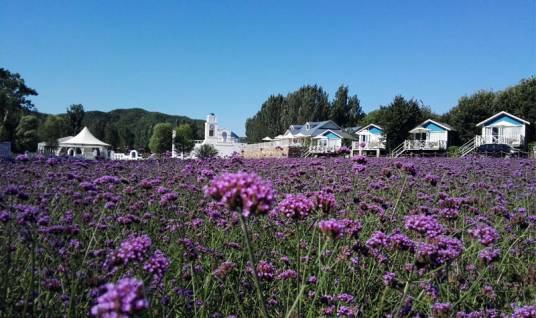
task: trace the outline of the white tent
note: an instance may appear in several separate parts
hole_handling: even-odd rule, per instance
[[[91,133],[87,127],[84,127],[77,135],[67,140],[62,141],[59,146],[94,146],[109,147],[110,145],[99,140]]]
[[[110,145],[98,139],[91,133],[87,127],[84,127],[77,135],[73,137],[66,140],[61,140],[58,145],[57,155],[60,155],[65,148],[67,155],[72,156],[80,156],[89,159],[93,159],[98,156],[108,158],[107,149]]]
[[[268,136],[266,137],[265,137],[261,140],[266,141],[272,141],[273,139]]]

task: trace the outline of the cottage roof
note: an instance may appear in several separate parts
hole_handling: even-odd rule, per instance
[[[494,119],[504,115],[505,116],[507,116],[525,124],[530,125],[530,122],[529,122],[511,114],[505,111],[502,111],[484,120],[476,125],[477,127],[482,125]]]
[[[383,128],[375,124],[372,123],[367,125],[363,127],[362,127],[355,131],[355,133],[360,133],[358,132],[371,128],[369,127],[374,127],[378,129],[383,131]]]
[[[453,127],[447,124],[432,120],[433,119],[428,119],[423,122],[410,131],[410,132],[415,131],[419,128],[420,128],[427,124],[428,123],[432,123],[447,130],[448,131],[453,131],[454,129]]]

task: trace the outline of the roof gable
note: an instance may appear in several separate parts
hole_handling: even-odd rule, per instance
[[[412,131],[417,129],[418,128],[422,128],[427,129],[431,131],[441,132],[442,131],[450,131],[454,129],[449,125],[435,121],[431,119],[428,119],[419,125],[415,127]]]
[[[480,126],[482,125],[487,126],[496,124],[502,121],[508,123],[512,125],[522,126],[525,124],[530,125],[530,123],[529,122],[522,119],[507,112],[503,111],[500,112],[492,116],[477,124],[476,126]]]
[[[366,129],[369,133],[379,135],[384,133],[383,128],[375,124],[369,124],[357,130],[356,133],[359,134],[360,132],[364,132]]]

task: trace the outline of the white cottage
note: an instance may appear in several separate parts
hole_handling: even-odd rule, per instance
[[[381,151],[385,149],[385,139],[384,132],[383,128],[375,124],[370,124],[356,130],[355,134],[357,135],[358,140],[352,142],[352,156],[356,153],[360,155],[365,154],[372,152],[378,157],[379,157]]]
[[[507,112],[502,111],[475,125],[481,128],[481,135],[478,135],[460,148],[461,156],[464,156],[476,150],[483,152],[502,152],[513,153],[526,146],[526,126],[531,124],[529,122]]]
[[[429,119],[409,131],[410,138],[406,140],[391,152],[393,157],[397,157],[406,152],[422,152],[420,153],[446,151],[449,144],[449,134],[455,130],[450,125]]]

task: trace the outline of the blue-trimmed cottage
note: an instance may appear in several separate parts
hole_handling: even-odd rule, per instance
[[[515,153],[526,146],[526,126],[531,124],[529,122],[505,111],[501,111],[477,124],[476,126],[481,128],[481,135],[476,136],[460,148],[461,156],[464,156],[474,151],[487,153],[491,152],[496,153],[505,153],[510,154]]]
[[[356,130],[355,133],[357,136],[358,140],[352,142],[352,155],[358,154],[360,155],[367,154],[372,152],[379,158],[381,151],[385,150],[385,139],[384,132],[383,128],[377,125],[372,123]]]
[[[455,131],[450,125],[429,119],[409,131],[410,138],[405,141],[392,151],[392,157],[398,157],[407,152],[431,153],[438,152],[442,152],[446,151],[449,144],[449,134]]]

